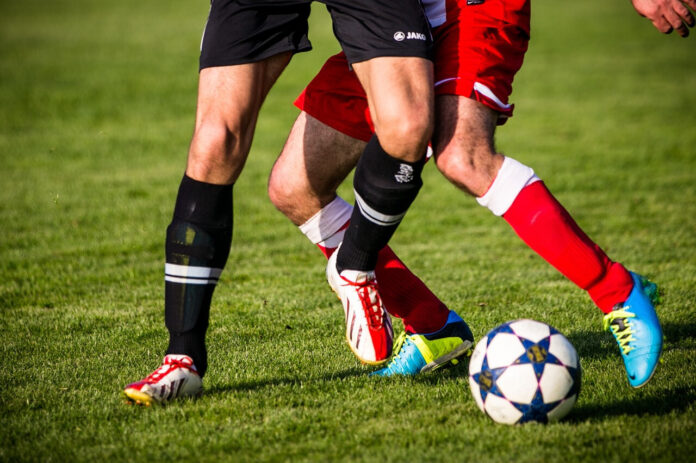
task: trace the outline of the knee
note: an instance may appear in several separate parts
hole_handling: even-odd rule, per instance
[[[199,124],[196,128],[189,148],[187,170],[192,177],[212,183],[230,183],[235,181],[239,175],[246,159],[247,153],[244,131],[239,127],[232,127],[221,122],[205,122]]]
[[[375,121],[375,130],[378,136],[382,148],[393,157],[407,161],[414,162],[422,158],[433,131],[433,120],[432,113],[427,104],[410,104],[405,107],[399,107],[391,108],[388,112],[383,111]]]
[[[305,181],[303,181],[297,173],[284,171],[276,166],[272,171],[269,179],[267,191],[270,201],[277,209],[294,223],[298,225],[302,224],[318,210],[321,208],[321,201],[312,191]]]
[[[274,169],[271,173],[268,184],[267,192],[271,203],[281,212],[286,215],[292,214],[293,209],[293,197],[296,197],[297,193],[295,186],[280,175]]]
[[[193,135],[188,154],[196,160],[204,161],[218,158],[222,160],[231,154],[231,147],[235,144],[234,140],[238,138],[239,134],[222,124],[216,123],[204,123],[197,127]]]
[[[467,145],[467,146],[451,144],[434,153],[436,164],[441,173],[453,184],[464,191],[476,197],[483,196],[493,181],[504,159],[503,155],[494,152],[491,147],[484,145]]]

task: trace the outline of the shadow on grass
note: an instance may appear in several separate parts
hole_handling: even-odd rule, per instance
[[[365,370],[360,368],[353,368],[324,375],[307,377],[285,377],[273,378],[262,380],[237,382],[227,385],[220,385],[206,388],[205,393],[207,395],[222,394],[231,392],[252,391],[258,391],[269,387],[286,386],[297,386],[314,382],[322,382],[352,378],[362,377],[366,376]]]
[[[579,330],[566,334],[567,339],[572,343],[581,359],[588,358],[601,358],[612,357],[618,354],[618,349],[612,335],[606,332],[600,330],[592,331]]]
[[[416,376],[410,377],[411,381],[423,384],[429,384],[435,386],[443,382],[462,379],[467,381],[468,377],[468,367],[469,359],[467,358],[461,360],[459,364],[441,369],[434,372],[422,374]]]
[[[683,388],[672,391],[667,391],[658,398],[649,397],[629,398],[609,405],[593,404],[575,407],[570,421],[582,421],[590,418],[604,415],[643,414],[666,414],[674,410],[683,410],[696,400],[696,391]],[[258,391],[269,387],[286,386],[297,386],[314,382],[322,382],[362,377],[366,377],[369,373],[363,368],[356,367],[319,376],[303,377],[280,377],[254,381],[238,382],[232,384],[214,386],[206,390],[206,395],[245,391]],[[581,358],[592,358],[599,359],[617,356],[619,351],[613,338],[608,332],[598,331],[575,331],[567,335]],[[460,364],[434,372],[407,378],[397,378],[400,381],[405,380],[435,386],[445,381],[466,379],[468,375],[468,359],[464,359]],[[672,344],[677,344],[686,339],[696,338],[696,323],[677,324],[673,323],[665,323],[663,329],[665,338]],[[396,378],[373,378],[377,381],[390,381]]]
[[[672,344],[688,339],[696,339],[696,323],[690,322],[692,323],[669,323],[663,324],[663,334],[666,341]]]
[[[663,390],[656,396],[638,395],[633,391],[627,392],[624,399],[605,404],[586,404],[576,406],[571,415],[565,420],[572,422],[582,422],[594,418],[609,416],[632,415],[643,415],[660,416],[668,414],[674,411],[684,411],[696,402],[696,389],[685,387]],[[577,331],[568,335],[569,340],[574,344],[581,358],[600,358],[618,356],[618,350],[612,336],[607,333],[599,331],[595,332]],[[665,343],[669,343],[667,349],[672,348],[685,342],[696,338],[696,323],[664,323],[662,327]]]
[[[672,390],[666,390],[657,396],[631,397],[629,393],[625,399],[605,404],[591,404],[577,405],[564,421],[573,422],[583,422],[592,419],[602,419],[606,417],[626,415],[643,415],[660,416],[669,414],[675,411],[683,411],[689,408],[696,400],[696,392],[693,388],[683,387]]]
[[[598,330],[596,331],[574,331],[566,335],[569,340],[575,347],[581,359],[586,358],[599,358],[612,357],[618,355],[618,349],[612,335],[607,332]],[[677,345],[684,340],[696,338],[696,323],[664,323],[662,327],[665,341],[673,345]]]

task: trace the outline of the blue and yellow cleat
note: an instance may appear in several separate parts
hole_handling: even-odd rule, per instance
[[[456,365],[460,357],[469,352],[473,345],[474,338],[467,324],[455,313],[455,312],[450,311],[447,321],[444,327],[434,333],[422,334],[411,334],[404,332],[398,337],[394,349],[395,353],[387,366],[372,373],[373,376],[411,375],[435,370],[449,364]]]
[[[648,382],[654,373],[661,353],[663,340],[661,327],[653,305],[659,301],[656,285],[641,276],[631,272],[634,283],[633,289],[625,302],[616,306],[613,311],[605,315],[603,323],[605,330],[612,332],[619,346],[630,385],[635,388],[641,387]]]

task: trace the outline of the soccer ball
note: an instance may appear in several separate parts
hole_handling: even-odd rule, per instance
[[[533,320],[523,319],[505,323],[492,330],[478,342],[469,363],[469,382],[474,399],[481,410],[498,423],[511,424],[530,422],[545,423],[561,419],[571,410],[579,394],[581,379],[581,370],[578,356],[574,347],[562,334],[547,324]]]

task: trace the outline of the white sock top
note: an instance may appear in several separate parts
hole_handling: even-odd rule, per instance
[[[353,207],[343,199],[337,196],[333,201],[328,204],[299,227],[300,229],[312,243],[317,244],[327,240],[337,233],[350,219],[352,213]]]
[[[533,169],[509,157],[506,157],[496,177],[486,193],[481,197],[477,198],[477,202],[490,210],[497,216],[501,216],[507,212],[522,189],[531,184],[541,179],[535,175]]]

